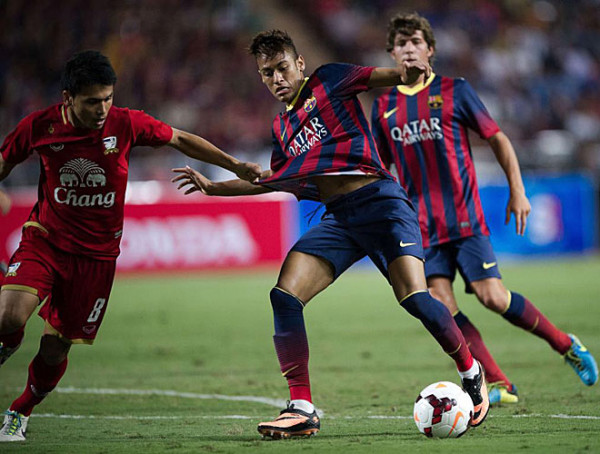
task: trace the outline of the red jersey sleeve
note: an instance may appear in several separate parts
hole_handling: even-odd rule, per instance
[[[5,139],[0,149],[0,153],[4,161],[13,164],[17,164],[22,162],[28,158],[33,152],[31,144],[32,118],[29,116],[20,121],[17,126]]]
[[[132,128],[134,136],[134,145],[141,146],[159,146],[164,145],[170,141],[173,135],[173,129],[167,124],[158,120],[142,111],[136,110],[130,110],[129,113],[131,120]]]

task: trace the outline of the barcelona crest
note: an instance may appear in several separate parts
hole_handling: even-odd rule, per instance
[[[436,95],[432,96],[428,96],[428,106],[432,109],[439,109],[441,108],[443,104],[443,100],[441,95]]]
[[[305,101],[305,102],[303,107],[305,112],[309,113],[310,112],[316,107],[317,103],[315,96],[314,95]]]

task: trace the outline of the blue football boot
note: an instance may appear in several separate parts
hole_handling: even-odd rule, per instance
[[[518,392],[516,386],[513,384],[509,387],[502,382],[496,383],[489,383],[488,385],[490,405],[501,404],[509,404],[518,403],[519,399]]]
[[[593,356],[575,335],[568,334],[572,341],[571,347],[569,349],[564,355],[565,360],[575,371],[585,385],[590,386],[594,385],[598,380],[598,366]]]

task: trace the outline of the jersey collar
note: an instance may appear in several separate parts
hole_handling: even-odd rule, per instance
[[[397,88],[399,92],[405,95],[411,96],[416,94],[430,85],[434,79],[436,75],[432,71],[432,73],[428,79],[422,83],[418,84],[413,87],[409,87],[404,85],[398,85]]]
[[[66,109],[64,104],[62,104],[61,107],[61,112],[62,120],[64,125],[67,125],[68,121]]]
[[[301,93],[309,78],[305,76],[305,78],[295,97],[290,103],[286,105],[286,112],[288,112],[293,109],[293,108],[299,97]]]

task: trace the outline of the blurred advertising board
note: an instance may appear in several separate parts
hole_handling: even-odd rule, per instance
[[[237,268],[276,267],[280,265],[297,233],[297,211],[295,199],[285,194],[271,194],[243,197],[209,197],[196,194],[185,197],[156,185],[151,186],[133,183],[128,190],[128,200],[125,210],[124,234],[121,244],[121,254],[117,262],[118,270],[126,272],[233,269]],[[0,260],[7,260],[19,244],[22,223],[26,221],[35,200],[31,194],[14,194],[13,206],[9,215],[1,219],[0,236],[2,243],[0,250]]]
[[[491,239],[496,253],[501,256],[512,258],[584,253],[594,251],[598,246],[598,189],[593,179],[581,174],[570,174],[553,176],[524,176],[526,192],[533,209],[527,221],[526,233],[523,237],[517,236],[514,218],[505,226],[505,210],[509,195],[507,183],[489,184],[480,188],[480,192],[486,218],[492,234]]]
[[[496,254],[505,258],[521,259],[525,257],[583,253],[594,251],[598,246],[598,189],[593,179],[578,173],[559,176],[524,176],[526,192],[532,206],[532,210],[527,222],[526,234],[522,237],[517,235],[513,216],[509,225],[505,225],[505,210],[509,194],[505,179],[493,184],[488,183],[480,186],[480,194],[487,222],[492,233],[491,238]],[[300,204],[299,221],[299,229],[300,235],[318,222],[325,211],[324,206],[315,202],[304,201]]]
[[[259,267],[278,267],[295,240],[310,227],[318,223],[324,211],[323,204],[304,201],[299,203],[289,194],[278,193],[241,197],[210,197],[198,195],[184,196],[173,190],[170,186],[155,182],[131,183],[128,189],[123,240],[118,265],[119,271],[135,272],[156,271],[248,269]],[[532,207],[525,236],[517,237],[513,218],[508,226],[504,225],[508,189],[505,182],[481,185],[480,192],[495,251],[500,257],[520,259],[528,257],[583,253],[595,251],[598,246],[598,191],[593,179],[577,174],[558,176],[529,176],[525,178],[525,185]],[[12,192],[13,206],[8,216],[0,218],[0,260],[7,260],[19,243],[22,224],[26,221],[36,196],[35,190]]]

